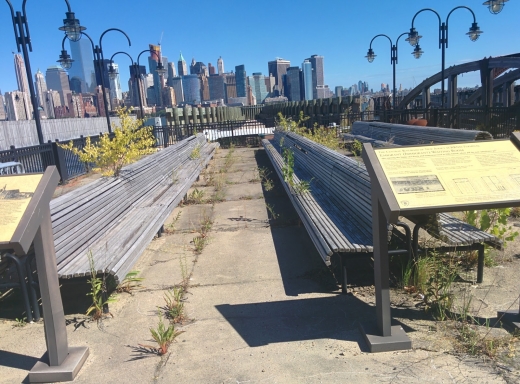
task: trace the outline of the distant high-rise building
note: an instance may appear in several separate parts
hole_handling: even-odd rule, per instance
[[[174,88],[172,87],[165,86],[162,90],[163,95],[162,97],[163,101],[163,105],[166,107],[171,107],[177,105],[177,103]]]
[[[61,97],[59,92],[54,90],[49,90],[45,92],[44,93],[44,103],[43,107],[45,111],[48,118],[55,118],[55,108],[61,106]]]
[[[210,100],[210,94],[208,78],[204,73],[198,75],[200,80],[201,86],[201,101],[206,101]]]
[[[270,75],[269,76],[265,76],[264,79],[266,85],[266,89],[268,93],[268,97],[272,97],[274,95],[275,85],[275,80],[274,76]]]
[[[210,96],[210,100],[216,100],[220,99],[225,100],[226,96],[225,83],[225,78],[223,75],[213,74],[208,79]]]
[[[290,101],[298,101],[302,100],[302,89],[301,85],[302,81],[302,73],[299,67],[295,66],[287,68],[286,78],[286,82],[288,89],[286,95]]]
[[[95,85],[93,84],[93,75],[95,72],[91,45],[88,39],[83,38],[76,42],[69,40],[72,60],[74,60],[71,67],[68,72],[70,78],[77,77],[80,81],[80,93],[91,92]]]
[[[358,80],[358,85],[357,85],[359,93],[361,93],[361,94],[365,92],[364,85],[364,83],[360,80],[359,82]]]
[[[122,92],[119,73],[118,64],[114,63],[112,63],[112,65],[114,69],[117,74],[114,78],[110,77],[110,99],[113,100],[122,100]]]
[[[181,77],[187,75],[188,75],[187,65],[185,60],[182,55],[182,51],[180,54],[180,56],[178,62],[178,75]]]
[[[216,70],[214,66],[210,63],[208,63],[209,76],[210,75],[216,74]]]
[[[146,80],[146,67],[140,65],[139,67],[129,66],[130,77],[128,82],[129,86],[129,91],[130,105],[137,107],[140,107],[139,102],[139,91],[140,93],[143,107],[147,107],[147,102],[146,91],[147,87]],[[137,81],[136,76],[138,77],[140,81]]]
[[[225,102],[228,103],[230,98],[236,98],[237,96],[236,81],[236,77],[234,73],[224,73],[225,83],[226,95]]]
[[[12,121],[25,120],[29,120],[31,116],[32,112],[32,108],[27,105],[27,98],[24,94],[24,92],[18,91],[14,91],[12,92],[6,92],[4,95],[5,99],[7,116],[7,120]]]
[[[169,63],[168,59],[166,56],[162,56],[161,54],[161,61],[163,65],[163,68],[167,70],[164,75],[165,86],[167,83],[167,82],[169,75],[168,67]]]
[[[251,106],[256,105],[256,98],[253,92],[252,88],[248,83],[247,88],[247,105]]]
[[[82,94],[71,94],[69,101],[68,107],[70,115],[70,117],[81,118],[83,118],[85,115],[83,102],[83,98]]]
[[[311,62],[313,71],[312,77],[313,85],[313,98],[316,99],[321,98],[318,95],[317,87],[321,87],[324,86],[324,60],[323,56],[316,55],[312,55],[308,60]]]
[[[70,89],[68,77],[67,73],[61,67],[57,66],[50,66],[46,71],[46,76],[47,88],[51,90],[55,90],[59,92],[60,96],[61,106],[67,105],[66,98],[66,94],[70,93]]]
[[[203,75],[209,76],[209,72],[208,69],[204,63],[200,62],[192,62],[191,66],[190,67],[190,74],[195,74],[200,75],[205,74]]]
[[[149,68],[149,72],[153,77],[153,85],[154,95],[152,98],[156,99],[154,104],[161,106],[162,95],[161,90],[162,90],[161,77],[157,70],[159,62],[163,63],[162,62],[161,53],[161,46],[157,45],[149,44],[150,54],[148,58]],[[162,75],[162,79],[164,78]]]
[[[217,61],[218,74],[221,75],[225,73],[224,68],[224,63],[222,58],[221,55]]]
[[[35,85],[36,95],[37,101],[39,106],[44,106],[44,94],[47,90],[47,85],[43,74],[38,68],[38,70],[35,75]]]
[[[110,66],[110,60],[108,59],[104,59],[101,64],[101,65],[103,69],[103,75],[102,77],[99,71],[99,68],[96,64],[95,71],[95,82],[91,87],[92,93],[96,93],[96,88],[102,84],[101,81],[103,78],[103,84],[106,89],[110,88],[110,81],[108,73],[108,70]]]
[[[305,100],[312,100],[314,96],[313,87],[313,70],[311,62],[307,59],[302,63],[302,70],[304,97]]]
[[[8,119],[7,118],[7,116],[5,106],[4,98],[2,94],[0,92],[0,121]]]
[[[187,75],[182,77],[182,82],[184,97],[184,102],[191,104],[201,104],[201,84],[198,75]]]
[[[247,78],[246,74],[245,67],[244,65],[238,65],[240,66],[235,66],[235,75],[236,87],[237,97],[247,97]]]
[[[169,62],[167,68],[168,72],[167,85],[170,86],[171,86],[171,82],[170,80],[175,77],[177,77],[176,71],[175,64],[171,62]]]
[[[30,98],[30,94],[25,64],[21,55],[15,53],[14,58],[15,69],[18,87],[18,90],[23,93],[23,97],[25,97],[24,105],[26,109],[25,114],[30,117],[27,118],[31,120]]]
[[[182,78],[180,77],[176,77],[169,79],[171,85],[174,89],[177,104],[184,102],[184,95],[182,83]]]
[[[284,95],[283,82],[283,76],[286,74],[287,70],[290,66],[290,61],[278,58],[276,60],[268,62],[268,73],[273,76],[274,76],[275,80],[275,90],[276,96]]]
[[[336,86],[335,89],[335,96],[337,97],[341,97],[342,95],[343,90],[343,86]]]
[[[248,81],[256,100],[256,103],[262,103],[269,94],[266,87],[265,77],[261,73],[257,72],[252,74],[253,75],[248,77]]]

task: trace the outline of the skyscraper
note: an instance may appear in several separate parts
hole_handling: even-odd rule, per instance
[[[323,63],[324,59],[323,56],[316,55],[312,55],[308,60],[311,62],[313,71],[312,77],[313,87],[313,98],[318,100],[318,90],[317,92],[318,87],[322,88],[325,84],[324,83],[324,74]]]
[[[222,58],[221,55],[217,61],[218,74],[221,75],[225,73],[224,68],[224,63]]]
[[[148,59],[149,67],[149,72],[153,77],[153,88],[154,92],[155,104],[161,105],[162,96],[161,89],[162,89],[160,76],[157,70],[158,63],[161,62],[162,64],[161,53],[161,46],[157,45],[149,44],[150,54]]]
[[[18,90],[24,94],[18,97],[24,97],[24,105],[26,109],[25,112],[26,116],[30,116],[27,118],[30,119],[31,113],[29,98],[30,94],[28,83],[27,75],[24,62],[22,56],[19,54],[15,54],[14,59],[15,69],[18,87]]]
[[[176,103],[179,104],[183,102],[184,102],[184,95],[182,83],[182,78],[180,77],[176,77],[169,79],[171,85],[169,86],[173,87],[175,93]]]
[[[6,120],[7,118],[7,116],[5,108],[4,98],[0,91],[0,121]]]
[[[176,71],[175,64],[172,62],[168,62],[167,68],[168,72],[167,84],[170,86],[171,86],[171,79],[177,76]]]
[[[46,71],[46,76],[47,88],[50,90],[55,90],[59,92],[61,105],[64,106],[68,104],[66,96],[71,93],[69,83],[68,76],[61,66],[50,66]]]
[[[188,75],[187,65],[185,60],[182,55],[182,51],[180,54],[180,57],[178,61],[178,75],[181,77],[187,75]]]
[[[266,87],[265,77],[261,73],[257,72],[248,77],[249,85],[251,86],[251,90],[256,99],[256,103],[262,103],[269,94]]]
[[[235,73],[236,87],[237,97],[246,97],[247,95],[247,78],[246,74],[245,67],[244,65],[238,65],[240,66],[235,66]]]
[[[237,96],[236,83],[236,78],[234,73],[224,73],[225,83],[226,95],[225,102],[227,103],[230,97],[231,98],[236,98]]]
[[[190,74],[195,74],[200,75],[205,74],[203,75],[209,76],[209,72],[207,67],[206,66],[203,62],[195,62],[194,59],[190,67]]]
[[[5,99],[7,116],[7,120],[13,121],[22,120],[29,120],[32,115],[32,109],[30,105],[27,105],[27,99],[28,98],[24,97],[25,92],[17,91],[7,92],[4,95]]]
[[[213,74],[208,79],[209,84],[210,100],[216,100],[220,99],[225,100],[225,78],[223,75]]]
[[[275,77],[275,90],[276,96],[284,95],[283,82],[283,75],[286,75],[287,70],[290,66],[290,61],[281,58],[277,58],[276,60],[268,62],[268,73]]]
[[[43,73],[38,69],[38,70],[35,75],[35,84],[37,101],[39,106],[44,106],[44,94],[47,90],[47,87]]]
[[[169,78],[169,73],[168,69],[169,63],[168,59],[166,56],[162,56],[162,53],[161,56],[161,61],[163,65],[163,68],[167,70],[164,75],[165,85],[167,84],[168,76]]]
[[[85,38],[75,42],[69,40],[71,53],[71,58],[74,60],[71,67],[68,72],[70,78],[76,77],[81,80],[81,89],[79,93],[91,92],[95,85],[92,84],[93,74],[95,73],[91,46],[89,41]]]
[[[209,75],[216,74],[216,71],[214,66],[210,63],[208,63],[208,65]]]
[[[311,62],[307,59],[302,64],[303,85],[304,93],[304,99],[307,100],[312,100],[313,98],[313,79],[312,81],[313,75],[312,77],[313,70]]]
[[[113,79],[112,77],[109,78],[110,82],[110,99],[111,101],[116,100],[122,100],[122,92],[118,67],[118,64],[114,63],[112,63],[112,65],[116,73],[116,75]]]
[[[286,83],[288,88],[286,91],[286,95],[290,101],[301,101],[301,85],[300,87],[301,79],[301,71],[299,67],[295,66],[287,68],[286,79]]]
[[[198,75],[187,75],[182,77],[182,82],[184,97],[184,102],[191,104],[200,104],[201,100],[201,86],[200,81]]]

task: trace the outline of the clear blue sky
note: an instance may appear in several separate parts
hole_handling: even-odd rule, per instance
[[[520,0],[508,1],[502,13],[493,16],[482,4],[483,0],[458,1],[394,0],[332,0],[325,2],[306,0],[293,1],[267,0],[256,2],[242,0],[185,2],[150,0],[146,1],[124,0],[70,0],[72,9],[95,42],[104,30],[111,28],[122,28],[131,38],[132,46],[128,47],[124,36],[116,32],[107,33],[103,39],[103,50],[106,59],[118,50],[125,50],[134,57],[150,43],[157,44],[162,34],[162,54],[177,62],[181,50],[188,63],[194,58],[198,61],[215,65],[219,56],[223,57],[226,71],[233,70],[235,65],[244,64],[248,74],[255,72],[267,73],[267,62],[277,57],[290,60],[292,65],[300,66],[303,60],[313,54],[324,55],[325,82],[333,90],[336,85],[349,86],[360,80],[367,81],[370,88],[379,89],[381,83],[392,83],[389,41],[380,37],[374,41],[373,48],[377,56],[371,65],[364,59],[372,37],[383,32],[394,40],[400,33],[409,31],[413,15],[422,8],[433,7],[444,21],[449,11],[457,5],[466,5],[473,9],[483,34],[477,42],[471,42],[465,34],[471,25],[472,15],[466,10],[457,10],[451,15],[449,23],[449,47],[446,52],[446,67],[486,57],[520,52],[517,35]],[[63,0],[42,1],[28,0],[26,7],[33,47],[30,57],[33,73],[39,68],[45,73],[46,68],[56,64],[61,48],[63,33],[59,29],[65,16],[66,4]],[[397,66],[397,86],[410,87],[439,71],[441,66],[441,51],[438,47],[438,19],[432,12],[423,12],[416,19],[415,26],[423,37],[420,44],[425,53],[419,61],[411,56],[412,48],[402,37],[399,43],[399,62]],[[16,50],[9,8],[5,2],[0,2],[0,90],[4,92],[17,89],[12,52]],[[116,58],[120,68],[123,90],[127,89],[129,60],[120,55]],[[481,82],[476,72],[459,77],[458,87],[473,86]],[[11,0],[15,9],[21,11],[22,0]],[[143,53],[141,63],[148,63]]]

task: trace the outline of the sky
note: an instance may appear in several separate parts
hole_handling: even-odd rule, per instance
[[[291,65],[301,67],[303,60],[314,54],[323,55],[325,83],[333,90],[338,85],[348,87],[360,80],[367,82],[374,91],[379,90],[382,83],[391,83],[390,42],[382,36],[374,40],[372,47],[377,56],[372,64],[365,59],[372,37],[382,33],[389,36],[393,42],[401,33],[409,31],[414,14],[423,8],[434,7],[443,22],[452,8],[461,5],[468,6],[474,11],[479,27],[484,32],[476,42],[471,42],[466,35],[473,21],[472,13],[465,9],[456,9],[449,18],[449,45],[446,51],[446,67],[484,58],[520,52],[517,35],[520,0],[512,0],[506,3],[503,11],[497,15],[491,14],[481,0],[452,1],[400,0],[332,0],[320,2],[313,0],[284,1],[270,0],[255,2],[248,0],[234,0],[185,2],[152,0],[145,1],[125,0],[69,0],[74,13],[96,44],[105,29],[119,28],[125,31],[131,39],[131,47],[119,32],[109,32],[103,37],[102,46],[105,59],[118,51],[126,51],[135,59],[139,52],[160,41],[163,55],[176,62],[181,51],[188,64],[193,59],[215,65],[220,55],[223,59],[226,71],[234,70],[234,66],[244,64],[248,75],[258,71],[267,76],[267,62],[278,57],[291,61]],[[57,29],[62,26],[67,8],[64,0],[27,0],[26,9],[33,50],[29,54],[33,75],[39,69],[44,73],[49,66],[57,65],[64,33]],[[425,11],[416,16],[414,25],[423,37],[419,43],[424,53],[419,61],[412,56],[413,49],[403,37],[398,41],[398,61],[396,73],[396,87],[410,88],[441,70],[441,51],[438,44],[439,20],[433,12]],[[17,52],[8,4],[1,2],[0,7],[0,87],[1,93],[17,89],[12,52]],[[120,54],[114,61],[119,64],[123,91],[127,90],[129,59]],[[458,87],[472,87],[480,83],[479,72],[473,72],[458,77]],[[22,0],[11,0],[15,11],[22,11]],[[146,54],[142,54],[140,62],[147,65]],[[67,41],[66,48],[71,53]]]

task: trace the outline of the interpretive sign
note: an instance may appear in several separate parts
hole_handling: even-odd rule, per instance
[[[387,223],[396,223],[401,215],[416,215],[468,210],[520,206],[520,134],[515,132],[511,137],[511,141],[476,141],[459,143],[374,149],[369,143],[364,144],[363,158],[371,180],[372,206],[372,227],[374,246],[374,270],[376,294],[376,312],[377,328],[362,327],[362,331],[372,352],[389,351],[411,348],[411,341],[400,326],[391,326]],[[520,325],[520,312],[498,314],[508,316]]]
[[[36,189],[42,178],[43,174],[25,174],[14,176],[4,176],[0,178],[0,242],[10,242],[15,231]]]
[[[375,154],[393,192],[401,211],[430,207],[453,207],[459,205],[520,201],[520,153],[513,143],[508,141],[488,141],[416,147],[402,147],[386,149],[375,149]]]

